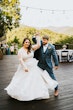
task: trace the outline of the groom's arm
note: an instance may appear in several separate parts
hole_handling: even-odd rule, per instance
[[[52,54],[55,65],[55,67],[58,67],[59,64],[58,59],[58,58],[55,47],[53,44],[52,50]]]

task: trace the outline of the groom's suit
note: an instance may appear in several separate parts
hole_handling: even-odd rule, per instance
[[[54,45],[50,44],[49,43],[45,52],[44,51],[42,41],[41,42],[41,47],[37,50],[35,51],[34,56],[35,58],[39,60],[38,62],[38,66],[42,69],[47,71],[51,77],[52,79],[56,80],[55,76],[54,75],[53,70],[52,57],[56,67],[57,65],[58,67],[58,59]],[[36,44],[36,40],[34,37],[33,40],[32,38],[33,42],[35,42]],[[57,88],[56,87],[56,89],[57,89]]]

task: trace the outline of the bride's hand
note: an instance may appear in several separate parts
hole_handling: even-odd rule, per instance
[[[24,69],[25,72],[29,72],[28,71],[27,67],[26,69]]]

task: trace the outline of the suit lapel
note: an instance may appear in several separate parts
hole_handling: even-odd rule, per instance
[[[42,44],[41,51],[43,55],[44,52],[43,45]]]
[[[48,52],[50,52],[50,47],[51,47],[49,43],[48,46],[45,52],[46,55]]]
[[[45,55],[48,51],[48,46],[45,52]]]
[[[48,46],[45,52],[44,51],[43,46],[42,44],[41,49],[42,54],[45,53],[46,54],[51,51],[49,51],[51,47],[51,45],[49,43]]]

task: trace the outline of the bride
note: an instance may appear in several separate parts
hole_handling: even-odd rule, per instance
[[[26,38],[23,41],[23,45],[21,49],[19,49],[18,54],[19,64],[18,68],[13,77],[10,83],[5,89],[6,90],[8,95],[15,99],[19,100],[20,101],[27,101],[41,99],[48,99],[49,97],[49,89],[55,90],[53,89],[58,85],[57,81],[54,80],[50,78],[49,74],[45,71],[44,71],[37,66],[37,62],[38,62],[34,57],[33,59],[34,53],[34,51],[38,49],[40,46],[40,39],[38,35],[37,37],[37,44],[31,46],[31,44],[30,39]]]

